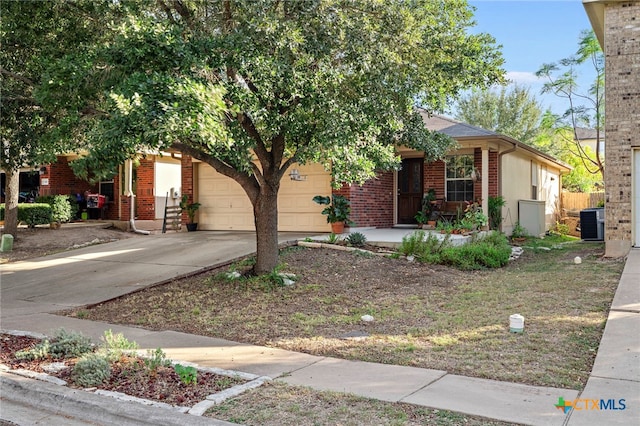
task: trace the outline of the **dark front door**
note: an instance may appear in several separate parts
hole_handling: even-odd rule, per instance
[[[411,224],[416,223],[415,216],[420,209],[423,195],[423,158],[417,158],[413,159],[402,159],[402,168],[398,173],[398,198],[397,202],[398,214],[398,224]]]

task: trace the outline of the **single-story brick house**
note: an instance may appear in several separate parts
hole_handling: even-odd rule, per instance
[[[583,4],[605,56],[605,105],[606,115],[605,128],[607,140],[605,147],[606,164],[604,177],[606,193],[605,198],[605,255],[611,257],[625,256],[632,246],[640,247],[640,96],[639,90],[640,60],[640,2],[636,1],[592,0],[583,0]]]
[[[531,234],[541,234],[553,226],[558,218],[562,174],[569,172],[569,167],[531,147],[508,137],[441,116],[429,116],[423,111],[424,124],[430,129],[444,133],[457,140],[459,146],[444,161],[428,162],[424,160],[424,153],[401,147],[397,149],[402,158],[402,170],[383,172],[363,185],[345,185],[338,190],[332,190],[330,173],[317,164],[293,165],[300,177],[296,179],[283,179],[279,194],[279,231],[330,232],[330,227],[321,213],[322,207],[312,201],[314,195],[342,194],[350,199],[352,207],[351,219],[357,227],[388,227],[413,225],[424,194],[434,188],[437,197],[452,204],[481,199],[486,213],[488,197],[500,195],[505,199],[502,230],[509,235],[518,220]],[[82,194],[86,191],[97,192],[107,197],[107,206],[102,214],[105,219],[130,221],[130,193],[135,193],[135,218],[141,220],[162,219],[165,203],[176,205],[182,192],[202,204],[197,217],[200,230],[254,230],[253,210],[248,198],[238,183],[218,173],[207,164],[178,153],[147,154],[130,168],[129,164],[123,165],[113,179],[91,185],[74,177],[68,164],[72,157],[61,155],[56,163],[44,166],[40,178],[40,194]],[[131,169],[133,188],[127,188]]]
[[[413,224],[423,196],[431,188],[435,189],[437,197],[452,202],[461,203],[481,198],[486,212],[488,197],[502,195],[507,204],[503,209],[503,232],[510,233],[518,219],[533,234],[540,234],[554,225],[558,218],[562,174],[571,171],[568,166],[533,148],[509,137],[439,116],[429,116],[424,112],[425,125],[430,129],[442,132],[456,139],[460,147],[448,155],[445,161],[425,162],[424,153],[400,147],[398,151],[402,158],[402,170],[383,172],[363,185],[344,186],[338,190],[332,190],[330,174],[317,164],[294,165],[301,179],[283,179],[279,195],[279,231],[329,232],[330,228],[321,214],[322,207],[311,201],[314,195],[342,194],[350,199],[352,207],[351,219],[357,227],[389,227]],[[203,204],[198,213],[199,228],[206,230],[254,230],[254,222],[251,204],[240,186],[234,181],[218,173],[208,165],[193,159],[190,168],[186,161],[183,165],[193,177],[192,183],[194,199]]]

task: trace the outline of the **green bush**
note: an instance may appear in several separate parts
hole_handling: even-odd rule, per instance
[[[50,344],[49,340],[44,340],[35,346],[31,348],[21,350],[16,352],[15,355],[16,359],[23,360],[32,360],[43,359],[49,356]]]
[[[449,234],[442,241],[432,234],[427,235],[424,231],[417,231],[412,234],[404,237],[398,252],[407,256],[412,255],[421,262],[447,265],[466,270],[471,270],[502,267],[507,263],[511,254],[511,247],[503,234],[496,232],[491,233],[484,237],[461,246],[451,246]]]
[[[428,234],[421,230],[420,230],[404,237],[398,249],[399,252],[407,256],[414,256],[423,261],[431,261],[426,259],[438,252],[449,245],[450,235],[446,235],[442,241],[436,236],[430,233]]]
[[[126,352],[138,349],[137,343],[127,340],[122,333],[118,333],[114,334],[110,329],[105,331],[103,336],[101,338],[101,343],[98,351],[111,361],[115,361],[121,358]]]
[[[72,374],[73,380],[78,384],[84,387],[90,387],[99,385],[109,378],[111,373],[111,369],[108,360],[104,357],[94,354],[89,354],[78,361],[74,367]]]
[[[50,204],[40,203],[20,203],[18,206],[18,222],[24,222],[31,228],[35,227],[35,225],[48,224],[52,222],[52,210]],[[0,204],[0,220],[4,220],[5,212],[5,204]]]
[[[51,341],[49,352],[55,358],[70,358],[79,357],[93,350],[93,346],[90,339],[88,337],[76,332],[68,332],[63,329],[56,331],[56,332]]]
[[[506,204],[506,200],[501,196],[494,197],[488,197],[488,205],[489,223],[490,229],[495,230],[499,229],[502,222],[502,209]]]
[[[76,205],[76,213],[77,211],[77,203],[74,198],[66,195],[50,195],[46,196],[41,196],[36,198],[36,203],[45,203],[50,205],[52,210],[52,221],[57,222],[69,222],[74,216],[74,212],[72,208],[72,200]]]
[[[486,237],[470,243],[456,247],[450,247],[446,248],[439,253],[439,263],[450,265],[465,270],[473,270],[489,268],[498,268],[507,264],[511,253],[511,248],[505,236],[496,232]]]

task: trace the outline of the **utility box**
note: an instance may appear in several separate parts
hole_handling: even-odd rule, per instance
[[[97,194],[88,194],[87,197],[87,208],[103,208],[105,204],[107,198],[103,195]]]
[[[604,224],[605,220],[604,207],[598,208],[591,208],[580,210],[580,231],[582,240],[591,241],[604,241]]]
[[[521,226],[526,230],[529,235],[536,237],[542,237],[546,233],[545,214],[545,201],[537,200],[518,200],[518,219]]]

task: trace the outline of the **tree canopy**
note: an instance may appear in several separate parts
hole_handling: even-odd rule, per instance
[[[88,24],[98,17],[97,9],[92,3],[56,2],[36,2],[2,1],[0,5],[0,38],[2,45],[0,52],[0,109],[2,116],[0,127],[2,150],[0,157],[0,167],[7,174],[6,217],[5,231],[14,235],[17,228],[18,181],[20,168],[55,161],[56,154],[65,151],[64,139],[51,136],[60,122],[62,109],[47,109],[42,101],[41,91],[53,79],[49,71],[77,53],[80,48],[99,34],[100,26]],[[66,96],[67,111],[72,111],[79,103]],[[72,72],[64,77],[72,80],[76,74]]]
[[[242,185],[253,205],[258,237],[257,272],[272,270],[277,260],[277,194],[281,180],[292,163],[319,162],[331,171],[335,184],[362,182],[375,176],[378,170],[398,167],[395,145],[402,144],[424,151],[429,159],[441,157],[452,142],[447,137],[427,131],[415,109],[416,103],[431,111],[441,110],[464,89],[487,86],[503,80],[502,57],[491,35],[467,33],[472,23],[472,9],[462,0],[361,1],[341,0],[161,1],[144,3],[113,2],[110,7],[123,9],[122,18],[99,22],[107,28],[91,47],[73,59],[59,62],[55,74],[41,92],[48,105],[72,105],[67,115],[76,126],[73,135],[80,135],[89,154],[75,164],[78,172],[107,173],[138,152],[173,149],[195,157]],[[77,68],[81,81],[68,77],[67,67]],[[86,102],[80,108],[70,101],[81,98]]]
[[[553,94],[568,101],[569,107],[562,116],[557,118],[556,128],[570,129],[570,132],[561,132],[557,135],[568,137],[563,145],[575,156],[581,160],[583,170],[589,173],[600,175],[595,179],[603,182],[604,168],[604,159],[600,150],[604,137],[604,56],[596,36],[592,30],[586,30],[581,32],[578,43],[578,48],[575,54],[558,62],[543,64],[536,74],[546,80],[542,92]],[[592,84],[585,90],[581,90],[577,82],[579,71],[583,66],[591,66],[595,72],[596,76]],[[581,139],[578,130],[582,127],[596,130],[596,147],[595,152],[586,149],[587,147]]]
[[[502,134],[506,135],[523,142],[530,143],[535,139],[539,127],[542,110],[536,98],[530,93],[528,88],[515,85],[511,86],[503,86],[498,90],[493,89],[473,91],[458,102],[456,117],[460,121]]]

